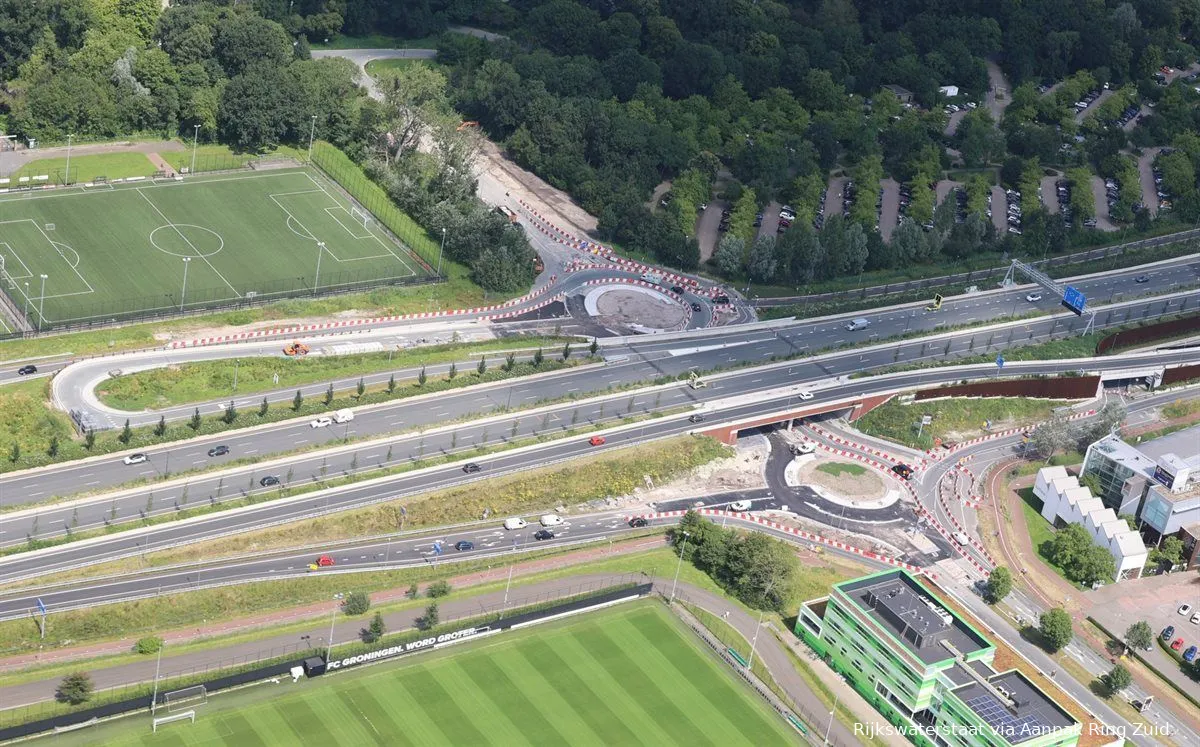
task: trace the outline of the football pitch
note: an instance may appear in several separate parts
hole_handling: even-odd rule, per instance
[[[228,175],[147,180],[55,190],[12,193],[0,197],[0,264],[3,274],[2,289],[33,326],[115,318],[142,313],[220,306],[240,301],[351,287],[383,280],[415,280],[428,275],[411,251],[391,238],[368,213],[350,202],[320,172],[303,168]]]
[[[640,602],[558,623],[538,626],[390,664],[368,666],[359,671],[255,688],[213,696],[196,710],[195,724],[184,721],[162,725],[154,735],[148,714],[55,737],[57,744],[154,745],[415,745],[779,745],[799,743],[797,734],[745,685],[735,680],[716,658],[703,650],[693,635],[656,603]]]

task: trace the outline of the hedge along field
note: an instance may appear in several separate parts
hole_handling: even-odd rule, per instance
[[[212,561],[235,554],[395,532],[400,524],[399,506],[407,507],[406,529],[478,520],[486,506],[494,516],[534,513],[564,503],[570,506],[628,492],[643,484],[643,475],[649,475],[658,483],[669,481],[704,463],[730,455],[730,448],[710,438],[686,436],[573,462],[568,467],[543,469],[389,503],[146,555],[149,566],[160,566],[193,561]],[[46,640],[39,640],[38,626],[31,620],[0,621],[0,654],[10,654],[39,648],[99,641],[215,621],[325,600],[333,591],[386,589],[431,576],[428,568],[422,566],[393,571],[338,576],[318,575],[209,589],[50,615]],[[92,566],[87,572],[97,575],[127,572],[138,568],[138,558]],[[462,573],[466,565],[444,564],[442,577]]]

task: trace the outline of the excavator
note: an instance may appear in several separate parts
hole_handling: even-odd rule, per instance
[[[303,356],[309,354],[310,348],[302,342],[294,341],[284,347],[283,350],[284,354],[288,356]]]

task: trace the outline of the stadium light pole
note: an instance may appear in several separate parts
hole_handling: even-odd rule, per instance
[[[25,280],[24,285],[24,292],[25,298],[24,311],[24,315],[27,322],[28,314],[28,307],[30,298],[29,293],[29,282]]]
[[[326,663],[331,659],[331,653],[336,615],[339,605],[335,604],[332,609],[331,614],[330,630],[327,644]],[[341,599],[343,595],[339,593],[333,596],[334,601]]]
[[[45,290],[45,286],[48,275],[46,274],[40,274],[41,284],[41,288],[39,304],[39,318],[37,328],[39,332],[42,324],[44,306]]]
[[[68,139],[66,161],[64,185],[70,185],[69,173],[70,169],[71,145],[71,142],[73,138],[73,133],[67,135]]]
[[[201,124],[194,124],[194,136],[193,151],[189,173],[190,174],[195,174],[195,169],[196,157],[198,145],[198,132]]]
[[[675,596],[676,588],[681,568],[683,555],[686,548],[686,541],[689,535],[686,531],[682,532],[684,539],[680,551],[679,559],[675,576],[673,581],[669,603],[673,603]]]
[[[192,257],[182,257],[183,265],[183,276],[181,294],[180,311],[182,312],[184,308],[185,302],[186,288],[188,268]]]
[[[318,249],[313,291],[316,293],[319,287],[319,275],[322,256],[326,246],[325,242],[317,242]]]
[[[311,163],[312,157],[312,151],[315,132],[315,126],[317,118],[317,115],[313,114],[311,118],[310,139],[308,150],[308,159]]]
[[[446,228],[442,227],[442,237],[441,246],[439,251],[439,255],[437,269],[437,275],[440,276],[442,267],[442,259],[443,255],[446,236]]]

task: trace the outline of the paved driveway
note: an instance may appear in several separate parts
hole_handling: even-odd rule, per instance
[[[1138,168],[1142,191],[1142,203],[1149,210],[1151,215],[1156,215],[1158,211],[1158,203],[1157,192],[1153,172],[1153,163],[1161,148],[1153,147],[1144,150],[1142,156],[1138,158]]]
[[[892,233],[898,223],[899,211],[899,183],[888,177],[879,183],[882,190],[882,203],[879,218],[879,228],[884,242],[889,241]]]
[[[713,199],[709,203],[707,209],[698,216],[696,226],[696,235],[700,249],[700,263],[707,261],[712,255],[721,237],[719,227],[722,210],[730,206],[726,201]]]
[[[1048,213],[1055,214],[1061,212],[1056,189],[1056,183],[1059,177],[1057,176],[1043,176],[1040,183],[1041,187],[1041,198],[1044,206]],[[1022,195],[1023,204],[1030,196]]]
[[[991,208],[993,225],[998,235],[1002,237],[1007,233],[1007,200],[1005,192],[1003,188],[994,184],[991,188],[992,200]]]
[[[1119,228],[1110,220],[1105,182],[1101,177],[1093,175],[1090,181],[1095,207],[1095,217],[1097,221],[1097,229],[1104,231],[1115,231]]]
[[[989,89],[985,99],[985,104],[991,113],[994,120],[998,123],[1011,100],[1011,88],[1005,76],[996,62],[989,60],[986,63],[989,81]]]

